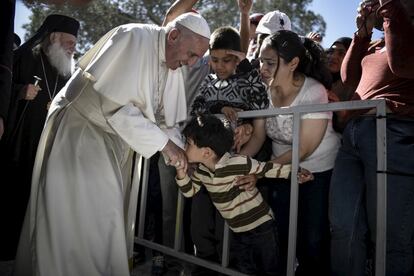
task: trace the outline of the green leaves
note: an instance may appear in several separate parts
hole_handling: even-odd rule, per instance
[[[89,4],[80,7],[68,6],[69,5],[58,6],[35,3],[29,4],[26,0],[25,4],[32,12],[30,19],[31,22],[23,27],[27,30],[26,39],[32,35],[40,26],[46,16],[52,13],[57,13],[70,16],[80,21],[81,27],[79,32],[77,49],[80,55],[87,51],[100,37],[113,28],[119,25],[129,23],[150,23],[160,25],[168,8],[169,8],[173,1],[159,0],[93,0]],[[306,8],[313,0],[256,0],[254,4],[252,12],[261,12],[265,13],[277,9],[284,12],[290,17],[295,32],[304,35],[311,31],[315,31],[324,35],[326,27],[326,23],[321,16]],[[208,21],[212,30],[218,27],[227,25],[238,27],[239,21],[239,14],[236,0],[199,0],[195,7]]]

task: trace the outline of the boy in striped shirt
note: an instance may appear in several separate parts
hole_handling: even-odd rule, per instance
[[[242,155],[233,155],[229,153],[233,145],[234,134],[230,126],[214,116],[202,115],[192,119],[183,130],[183,134],[186,138],[186,154],[190,163],[198,163],[197,167],[190,178],[182,166],[177,166],[177,176],[176,181],[182,193],[187,197],[192,197],[199,191],[202,185],[206,187],[213,203],[234,233],[232,247],[235,268],[242,272],[247,274],[268,275],[278,275],[278,247],[277,236],[272,212],[256,187],[248,190],[244,190],[233,184],[236,177],[249,174],[254,174],[258,177],[281,178],[289,178],[291,170],[291,165],[282,165],[271,162],[260,162]],[[298,176],[301,183],[312,179],[312,174],[302,168]]]

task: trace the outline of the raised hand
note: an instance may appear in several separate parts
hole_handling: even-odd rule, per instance
[[[228,54],[236,56],[238,58],[239,62],[245,59],[246,58],[246,54],[243,52],[241,52],[233,50],[226,50],[226,54]]]
[[[239,8],[240,13],[243,14],[249,14],[253,4],[253,1],[251,0],[237,0]]]
[[[320,33],[313,32],[309,32],[306,36],[307,37],[315,42],[320,43],[322,41],[322,37]]]
[[[379,0],[373,0],[371,1],[364,1],[359,3],[359,7],[357,9],[357,14],[356,21],[357,29],[358,29],[356,33],[359,37],[365,37],[370,35],[371,34],[376,21],[376,12],[380,5],[378,1]]]

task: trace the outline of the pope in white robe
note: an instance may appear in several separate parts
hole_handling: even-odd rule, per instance
[[[191,65],[207,51],[210,32],[204,19],[196,14],[190,13],[182,15],[165,27],[139,24],[122,25],[109,32],[80,60],[78,69],[52,103],[38,149],[33,175],[31,196],[20,240],[15,266],[14,275],[69,276],[130,275],[128,261],[133,242],[133,225],[135,218],[138,176],[131,181],[133,150],[139,155],[148,158],[158,151],[162,151],[173,162],[186,163],[185,153],[176,146],[180,141],[175,126],[187,116],[183,78],[181,70],[172,70],[184,65]]]

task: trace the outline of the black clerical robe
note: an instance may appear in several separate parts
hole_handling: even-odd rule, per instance
[[[21,227],[30,193],[32,171],[40,137],[47,115],[47,105],[65,84],[68,79],[58,74],[56,69],[50,65],[47,57],[42,50],[34,49],[36,50],[23,52],[13,64],[13,83],[11,100],[5,134],[1,146],[2,180],[8,184],[1,188],[2,193],[6,194],[8,198],[9,211],[6,211],[6,241],[2,242],[3,246],[2,255],[10,258],[14,258]],[[28,101],[23,99],[19,99],[20,92],[26,84],[34,84],[34,75],[42,79],[38,84],[42,89],[37,95],[35,99]],[[42,55],[44,71],[41,60],[40,55]],[[49,90],[46,84],[46,78],[48,82]]]

